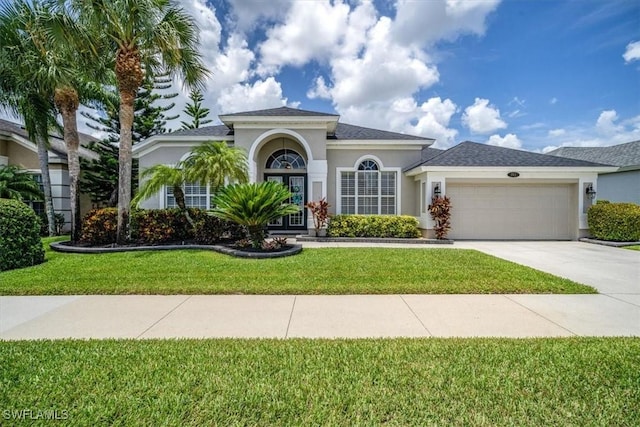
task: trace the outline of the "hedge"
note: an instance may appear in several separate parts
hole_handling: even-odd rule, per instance
[[[336,215],[331,218],[328,228],[328,235],[332,237],[367,237],[390,238],[416,238],[421,236],[421,232],[418,228],[419,223],[415,217],[409,216],[379,215]]]
[[[40,221],[37,215],[29,206],[18,200],[0,199],[0,271],[26,267],[36,265],[44,262],[44,250],[42,241],[39,234],[40,230]]]
[[[588,224],[590,228],[590,233],[598,239],[612,241],[631,242],[640,241],[640,206],[632,203],[611,203],[607,201],[598,201],[595,205],[591,206],[588,211]]]
[[[132,211],[131,218],[131,239],[133,243],[142,244],[159,244],[173,242],[181,242],[192,239],[201,244],[213,244],[227,240],[239,240],[246,236],[245,230],[236,224],[221,220],[208,214],[205,210],[194,208],[188,208],[189,214],[195,225],[195,230],[188,221],[184,213],[179,209],[160,209],[138,210]],[[89,245],[108,245],[116,242],[117,222],[117,208],[104,208],[90,211],[83,220],[82,226],[81,243]]]

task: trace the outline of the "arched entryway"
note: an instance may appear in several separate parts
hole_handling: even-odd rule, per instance
[[[307,213],[304,206],[307,201],[307,163],[306,154],[302,146],[295,140],[284,137],[280,137],[267,142],[260,150],[258,160],[264,180],[280,182],[293,194],[289,202],[299,206],[299,212],[289,215],[269,224],[269,229],[285,231],[303,231],[307,229]]]

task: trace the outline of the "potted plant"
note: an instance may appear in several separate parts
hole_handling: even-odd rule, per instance
[[[310,210],[313,217],[315,235],[322,237],[326,237],[326,226],[328,222],[329,218],[329,214],[328,209],[330,206],[324,197],[316,202],[313,201],[306,203],[305,207]]]

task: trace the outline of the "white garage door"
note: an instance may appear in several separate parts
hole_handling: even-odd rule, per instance
[[[571,206],[571,185],[565,184],[550,185],[534,184],[528,185],[472,184],[448,184],[446,190],[452,204],[451,227],[448,237],[456,239],[537,240],[570,240],[574,238],[571,228],[572,223],[570,213],[574,212]]]

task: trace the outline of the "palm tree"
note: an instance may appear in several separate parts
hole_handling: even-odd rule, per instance
[[[20,29],[24,27],[24,17],[15,3],[3,3],[0,9],[0,73],[0,105],[5,109],[22,120],[29,138],[36,143],[44,193],[45,209],[47,217],[49,235],[54,236],[56,231],[49,170],[48,147],[49,129],[55,125],[55,114],[53,102],[53,94],[44,90],[33,81],[31,77],[32,67],[38,54],[31,49],[33,45],[31,39],[25,32]]]
[[[204,79],[208,73],[203,64],[198,49],[198,29],[193,19],[181,8],[175,5],[169,0],[69,0],[79,20],[91,28],[90,33],[103,33],[110,42],[108,46],[94,47],[94,53],[111,57],[115,64],[116,83],[120,98],[120,121],[118,227],[117,244],[125,244],[128,238],[131,195],[132,133],[134,101],[147,71],[156,75],[163,71],[172,76],[178,76],[189,86],[197,88],[202,87]]]
[[[213,191],[216,191],[227,183],[244,183],[248,182],[248,164],[246,154],[242,148],[236,147],[230,147],[226,142],[220,141],[208,141],[192,149],[191,153],[184,161],[182,166],[185,170],[188,181],[193,182],[197,182],[203,185],[210,185]]]
[[[264,230],[268,223],[286,215],[293,214],[299,211],[299,207],[286,202],[292,197],[290,191],[280,183],[272,181],[267,182],[231,185],[224,188],[216,195],[214,202],[216,206],[213,210],[213,215],[225,220],[232,221],[247,227],[253,248],[261,248],[265,238]]]
[[[20,167],[13,165],[0,167],[0,198],[23,200],[41,200],[43,196],[38,183],[30,173]]]
[[[244,183],[248,181],[247,162],[244,150],[236,147],[230,147],[224,142],[209,141],[193,149],[188,157],[183,162],[179,162],[176,166],[156,165],[143,171],[141,175],[142,184],[137,194],[132,201],[132,206],[138,206],[140,202],[149,198],[158,193],[165,186],[172,187],[175,200],[177,205],[184,213],[189,223],[194,227],[196,227],[188,212],[182,187],[189,182],[197,182],[202,185],[209,185],[212,191],[216,191],[227,182],[233,183],[237,182]]]
[[[70,185],[71,237],[72,242],[78,241],[80,229],[79,188],[80,165],[78,153],[79,137],[76,118],[81,99],[86,102],[100,96],[100,86],[88,79],[97,79],[108,74],[104,70],[104,62],[91,60],[87,54],[72,48],[62,36],[56,37],[60,33],[74,34],[76,42],[86,44],[89,36],[65,13],[65,8],[52,8],[50,3],[43,3],[39,1],[17,0],[3,8],[1,24],[9,37],[3,45],[12,58],[24,70],[22,77],[28,79],[29,85],[46,99],[51,99],[62,119],[63,125],[63,137],[67,150]],[[91,71],[95,71],[94,75],[87,75]]]

